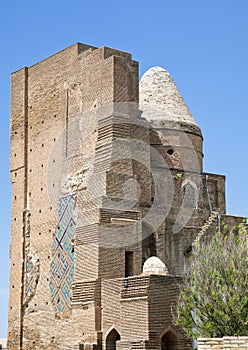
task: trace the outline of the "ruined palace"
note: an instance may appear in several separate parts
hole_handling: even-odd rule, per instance
[[[10,252],[11,263],[9,305],[8,350],[54,349],[121,350],[146,350],[191,349],[191,341],[180,327],[175,324],[175,314],[180,280],[189,270],[189,259],[193,243],[198,237],[215,231],[222,220],[230,226],[241,222],[243,218],[225,215],[225,176],[205,173],[202,168],[202,134],[169,73],[161,67],[153,67],[144,74],[140,82],[138,78],[138,62],[133,60],[131,54],[106,47],[99,48],[77,43],[32,66],[22,68],[12,74],[11,91],[11,160],[10,164],[12,188],[12,234]]]

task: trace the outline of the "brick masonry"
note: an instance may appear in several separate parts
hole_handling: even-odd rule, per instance
[[[244,336],[237,337],[225,336],[227,337],[219,338],[199,338],[198,341],[198,349],[201,350],[220,350],[218,349],[227,350],[234,350],[232,349],[247,350],[248,348],[248,337]]]
[[[180,328],[174,325],[172,309],[176,310],[179,284],[182,276],[189,268],[188,252],[202,227],[207,223],[209,232],[214,232],[217,218],[212,211],[218,212],[218,218],[232,226],[243,219],[225,215],[225,176],[202,173],[202,135],[200,129],[189,112],[173,80],[159,68],[152,71],[152,84],[145,76],[140,87],[140,106],[139,101],[138,64],[128,53],[105,47],[97,48],[78,43],[30,67],[26,67],[12,74],[11,107],[11,143],[10,166],[12,186],[12,234],[10,250],[11,267],[10,278],[8,344],[9,350],[86,348],[91,349],[190,349],[191,341]],[[166,266],[166,273],[145,275],[142,271],[144,262],[155,254]],[[168,97],[153,101],[153,94],[157,94],[160,83],[166,95],[166,81],[168,81]]]

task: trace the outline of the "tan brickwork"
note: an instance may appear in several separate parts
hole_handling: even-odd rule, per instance
[[[146,104],[139,106],[138,63],[127,53],[106,47],[98,48],[78,43],[30,67],[22,69],[12,74],[11,108],[11,145],[10,164],[12,187],[12,223],[8,342],[8,350],[48,349],[53,350],[86,348],[91,349],[165,349],[165,344],[172,342],[175,349],[190,349],[191,343],[181,328],[174,325],[171,310],[176,307],[180,277],[189,269],[189,257],[192,244],[205,224],[210,235],[215,231],[217,211],[230,227],[243,219],[225,215],[225,178],[220,175],[202,173],[202,139],[201,131],[186,107],[172,79],[168,79],[169,91],[163,81],[163,93],[167,94],[158,105],[164,115],[158,117],[146,109],[153,94],[161,90],[155,81],[149,88],[149,81],[145,85],[148,95],[140,93]],[[143,263],[154,254],[166,265],[167,274],[142,274]],[[155,77],[162,71],[155,68]]]
[[[227,337],[219,338],[199,338],[198,341],[198,349],[201,350],[220,350],[218,349],[227,350],[234,350],[232,349],[247,350],[248,348],[248,337],[244,336],[235,337],[233,336],[225,336]]]

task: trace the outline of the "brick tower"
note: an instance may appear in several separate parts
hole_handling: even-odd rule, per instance
[[[179,281],[189,268],[188,259],[193,242],[199,233],[212,232],[223,216],[227,224],[234,225],[243,219],[225,215],[225,176],[202,173],[202,135],[199,127],[191,115],[170,75],[160,67],[151,68],[138,84],[138,63],[127,53],[105,47],[97,48],[81,44],[76,44],[28,68],[24,68],[12,74],[11,115],[12,238],[10,252],[11,263],[9,309],[8,349],[107,349],[190,349],[191,342],[180,328],[174,325],[172,310],[176,307]]]

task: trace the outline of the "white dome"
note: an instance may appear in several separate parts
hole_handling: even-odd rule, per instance
[[[151,68],[145,72],[141,79],[139,86],[139,92],[140,108],[143,112],[143,116],[150,121],[151,120],[166,120],[176,122],[185,122],[191,124],[197,125],[197,124],[190,112],[183,99],[175,83],[168,72],[164,68],[156,66]]]
[[[152,256],[146,260],[143,266],[143,274],[151,275],[152,274],[163,274],[167,275],[168,273],[167,267],[166,266],[158,257],[154,256]]]

